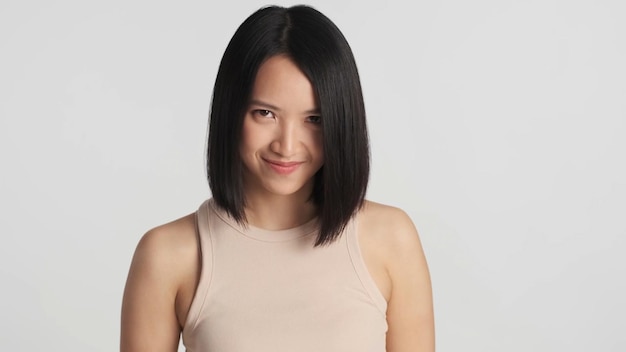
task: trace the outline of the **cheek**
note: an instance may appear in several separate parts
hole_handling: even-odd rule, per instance
[[[319,159],[320,163],[324,163],[324,156],[323,137],[320,131],[314,138],[313,141],[313,152],[315,155],[317,159]]]
[[[240,154],[245,155],[251,153],[255,148],[258,143],[258,133],[255,133],[254,129],[251,123],[245,119],[242,128],[240,146]]]

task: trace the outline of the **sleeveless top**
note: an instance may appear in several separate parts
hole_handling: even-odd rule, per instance
[[[183,330],[183,343],[187,352],[309,352],[384,352],[387,327],[386,318],[386,302],[366,268],[358,245],[355,221],[351,220],[340,237],[330,245],[313,248],[317,233],[317,221],[313,220],[301,226],[287,230],[271,231],[249,226],[241,226],[210,199],[202,204],[196,213],[200,248],[202,254],[200,279]]]

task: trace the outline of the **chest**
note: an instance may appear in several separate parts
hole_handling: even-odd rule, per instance
[[[212,238],[212,248],[210,261],[210,273],[202,272],[200,280],[210,280],[206,294],[194,300],[203,299],[203,307],[196,324],[184,333],[184,342],[189,351],[200,350],[238,351],[383,351],[386,331],[385,308],[386,303],[364,264],[364,260],[354,239],[351,244],[347,237],[330,246],[312,249],[311,239],[268,244],[239,237],[225,237],[221,234]]]

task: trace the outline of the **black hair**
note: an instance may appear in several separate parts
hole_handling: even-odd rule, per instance
[[[209,184],[215,203],[237,221],[245,225],[245,196],[243,186],[243,164],[239,153],[244,115],[247,108],[258,69],[269,58],[276,55],[287,55],[310,80],[319,105],[322,121],[324,164],[316,174],[311,199],[318,206],[319,232],[315,246],[331,243],[341,234],[349,220],[363,205],[369,177],[370,160],[369,143],[361,85],[353,54],[344,36],[332,21],[320,12],[308,6],[300,5],[287,8],[273,6],[260,9],[247,18],[236,31],[229,43],[222,58],[214,86],[210,116],[207,152],[207,172]]]

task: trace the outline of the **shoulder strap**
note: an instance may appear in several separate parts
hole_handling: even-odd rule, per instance
[[[183,333],[183,337],[191,333],[195,328],[200,318],[205,305],[207,295],[210,285],[212,277],[213,261],[213,249],[211,237],[210,214],[209,214],[212,209],[209,203],[212,200],[205,200],[195,214],[198,240],[201,258],[201,266],[199,282],[191,305],[188,314]]]

